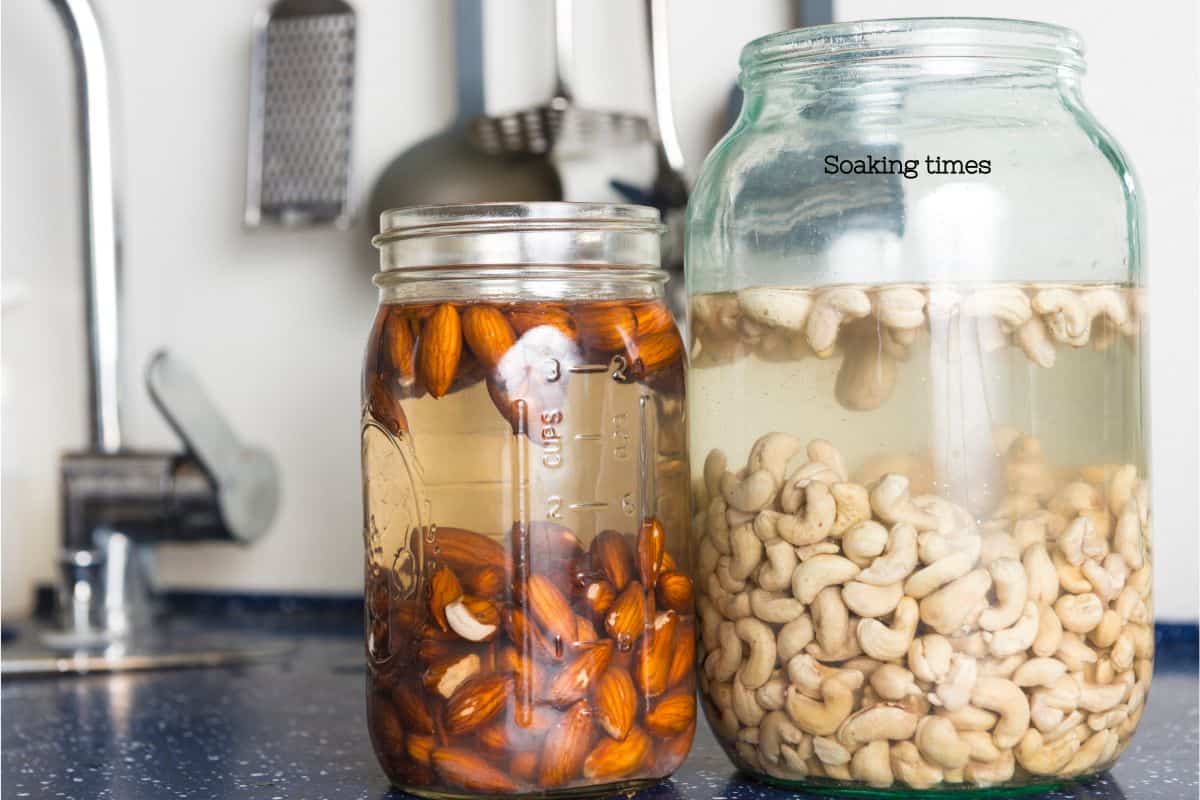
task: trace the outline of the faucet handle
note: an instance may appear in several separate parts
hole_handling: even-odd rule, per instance
[[[201,468],[215,485],[219,510],[225,526],[235,539],[246,542],[256,539],[266,530],[275,515],[279,500],[279,482],[277,465],[265,450],[244,445],[210,399],[195,375],[176,357],[161,349],[153,355],[146,368],[145,380],[151,399]]]

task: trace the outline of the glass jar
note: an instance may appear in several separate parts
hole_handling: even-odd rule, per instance
[[[914,19],[820,26],[768,36],[746,46],[740,64],[745,103],[737,124],[706,160],[690,206],[687,258],[691,316],[690,435],[696,470],[697,606],[701,622],[701,693],[709,721],[735,764],[772,782],[858,792],[1048,786],[1107,768],[1127,746],[1141,716],[1152,672],[1151,539],[1147,453],[1146,322],[1138,188],[1120,149],[1081,103],[1082,44],[1070,30],[1035,23],[980,19]]]
[[[383,213],[376,245],[381,252],[380,304],[365,358],[362,423],[369,727],[378,759],[393,784],[417,795],[438,796],[610,793],[653,783],[675,771],[690,747],[695,725],[695,627],[686,532],[690,517],[684,405],[684,346],[663,298],[658,212],[645,207],[559,203],[413,207]]]

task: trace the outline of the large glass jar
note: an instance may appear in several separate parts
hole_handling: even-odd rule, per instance
[[[380,308],[368,343],[364,375],[362,433],[367,615],[368,721],[378,759],[393,784],[415,794],[433,796],[609,793],[652,783],[674,771],[689,750],[695,723],[695,628],[687,540],[689,490],[684,407],[684,346],[663,299],[658,212],[645,207],[555,203],[400,208],[381,215]]]
[[[741,61],[745,101],[739,121],[704,164],[690,207],[687,258],[692,330],[688,420],[696,474],[697,604],[701,625],[701,691],[708,719],[735,764],[770,781],[858,792],[1042,786],[1104,770],[1126,749],[1144,708],[1153,658],[1142,247],[1137,188],[1120,149],[1082,104],[1082,44],[1072,31],[1035,23],[978,19],[917,19],[831,25],[767,36],[746,46]]]

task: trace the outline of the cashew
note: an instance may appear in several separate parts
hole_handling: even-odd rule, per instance
[[[1024,693],[1012,680],[988,676],[978,678],[971,696],[972,704],[984,709],[994,711],[1000,715],[993,733],[996,745],[1002,749],[1016,745],[1030,725],[1030,705]]]
[[[783,744],[798,745],[804,740],[804,733],[792,723],[785,712],[778,710],[773,710],[763,716],[759,724],[759,738],[758,747],[761,758],[768,763],[778,763],[781,758],[781,748]]]
[[[854,578],[860,571],[858,566],[848,559],[833,555],[818,555],[798,565],[792,575],[792,591],[797,600],[806,604],[811,604],[817,594],[827,587],[841,585]]]
[[[912,738],[916,730],[919,720],[917,715],[897,706],[882,704],[861,710],[849,716],[841,725],[837,731],[837,740],[848,749],[853,751],[870,742],[881,740],[901,741]]]
[[[717,496],[710,501],[706,514],[709,537],[714,548],[722,555],[730,555],[732,551],[729,538],[730,530],[726,518],[727,505],[723,497]]]
[[[889,535],[887,528],[873,520],[864,520],[850,528],[842,535],[841,548],[845,556],[861,567],[867,567],[875,557],[883,553],[888,543]]]
[[[794,545],[801,546],[819,542],[831,533],[837,514],[837,505],[829,486],[818,480],[805,480],[803,486],[799,486],[799,479],[789,478],[780,493],[781,507],[788,513],[782,515],[772,511],[767,519],[773,522],[775,533]]]
[[[707,454],[703,468],[703,480],[709,498],[715,498],[721,494],[721,480],[728,467],[728,460],[726,455],[721,449],[713,449]]]
[[[787,676],[782,669],[775,669],[768,681],[754,691],[756,701],[766,711],[778,710],[783,708],[785,692],[788,684]]]
[[[916,566],[918,560],[917,547],[917,531],[911,524],[900,522],[893,525],[890,532],[887,547],[884,553],[873,560],[871,565],[857,574],[856,580],[878,586],[884,586],[897,583],[908,577]]]
[[[750,591],[750,602],[753,615],[764,622],[777,624],[790,622],[804,613],[805,609],[804,605],[792,597],[774,593],[757,588]]]
[[[718,682],[710,685],[709,694],[717,711],[717,715],[708,717],[716,733],[726,739],[734,739],[741,724],[732,708],[732,685],[728,682]]]
[[[979,669],[979,675],[984,676],[992,676],[1010,678],[1019,666],[1029,659],[1023,651],[998,658],[989,657],[982,660]]]
[[[912,742],[903,741],[891,746],[891,767],[894,775],[913,789],[927,789],[943,781],[944,774],[941,769],[925,761],[921,756],[916,746]]]
[[[955,653],[950,656],[949,665],[942,679],[937,682],[935,690],[927,696],[930,702],[952,711],[963,708],[968,705],[979,676],[979,671],[977,659],[965,653]]]
[[[787,714],[801,730],[815,736],[831,736],[849,715],[854,705],[854,691],[861,687],[863,680],[862,674],[855,671],[843,671],[823,679],[820,688],[821,700],[815,700],[806,696],[795,686],[789,687],[785,703]]]
[[[843,600],[850,611],[865,619],[884,616],[893,612],[903,597],[903,590],[900,582],[885,586],[876,586],[855,580],[845,584],[842,589]]]
[[[1080,696],[1080,688],[1078,682],[1069,674],[1053,682],[1051,686],[1034,690],[1030,696],[1030,719],[1038,730],[1049,735],[1064,722],[1070,713],[1077,709]]]
[[[732,557],[728,556],[723,556],[718,559],[716,571],[714,572],[721,590],[727,594],[734,594],[746,590],[746,582],[744,578],[738,578],[734,576],[732,569]]]
[[[738,478],[734,473],[725,473],[721,480],[721,495],[729,507],[746,512],[756,512],[767,506],[774,498],[777,491],[777,483],[769,471],[761,469],[750,473],[743,478]]]
[[[1059,646],[1055,653],[1056,657],[1063,661],[1067,666],[1069,671],[1075,672],[1082,671],[1086,665],[1094,663],[1098,660],[1098,656],[1093,648],[1086,644],[1077,634],[1068,631],[1063,633]]]
[[[849,634],[849,614],[838,589],[832,586],[824,589],[815,597],[809,610],[813,621],[817,643],[826,654],[838,651]]]
[[[1054,655],[1058,650],[1061,644],[1063,633],[1061,622],[1051,606],[1044,604],[1039,606],[1038,628],[1031,649],[1036,656],[1048,657]]]
[[[1035,294],[1032,301],[1033,310],[1042,315],[1047,326],[1058,341],[1077,347],[1085,345],[1090,337],[1091,315],[1079,295],[1068,289],[1052,288],[1042,290]]]
[[[943,557],[915,572],[905,581],[904,590],[906,594],[916,599],[922,599],[943,587],[967,575],[977,562],[977,551],[959,550]]]
[[[765,435],[756,440],[749,453],[747,468],[751,473],[765,469],[772,476],[777,485],[784,480],[787,467],[792,458],[802,450],[804,445],[801,439],[790,434],[779,432],[774,432]]]
[[[447,624],[457,635],[466,640],[474,642],[481,642],[492,636],[497,630],[497,624],[481,622],[467,607],[461,597],[445,606],[444,612]]]
[[[798,561],[802,563],[811,559],[819,555],[835,555],[839,553],[839,548],[836,543],[829,541],[825,541],[807,545],[795,547],[795,551]]]
[[[950,668],[951,658],[954,652],[948,640],[943,636],[935,634],[928,634],[913,640],[908,650],[908,666],[917,679],[929,683],[936,683],[945,680]]]
[[[998,604],[982,612],[978,622],[979,626],[986,631],[995,631],[1012,626],[1022,615],[1025,608],[1028,589],[1028,582],[1025,570],[1019,561],[1009,558],[999,558],[991,562],[989,568]],[[1034,606],[1034,626],[1036,631],[1036,606]]]
[[[970,757],[970,746],[960,738],[952,723],[942,717],[928,716],[921,719],[917,726],[914,741],[922,756],[930,762],[947,769],[955,769],[965,767]]]
[[[1079,708],[1092,713],[1107,711],[1115,707],[1124,700],[1132,681],[1116,682],[1106,684],[1100,683],[1092,683],[1077,677],[1076,682],[1079,686]]]
[[[992,632],[984,632],[983,637],[993,655],[999,657],[1010,656],[1021,653],[1032,646],[1038,634],[1040,620],[1039,607],[1030,600],[1025,605],[1020,617],[1009,628]]]
[[[871,311],[870,299],[863,290],[847,287],[836,287],[819,292],[807,318],[806,331],[808,343],[819,358],[827,358],[832,355],[840,326],[846,321],[866,317]]]
[[[964,775],[966,781],[981,787],[987,787],[1005,783],[1011,780],[1015,772],[1015,758],[1012,750],[1003,750],[996,759],[984,762],[972,760],[965,768]]]
[[[1019,687],[1051,686],[1068,672],[1066,665],[1057,659],[1045,657],[1039,657],[1028,660],[1018,667],[1012,677],[1013,682]]]
[[[1092,591],[1091,583],[1083,575],[1079,567],[1070,564],[1061,552],[1056,551],[1050,556],[1056,569],[1060,585],[1064,591],[1074,594],[1080,594]]]
[[[781,539],[776,539],[765,545],[765,559],[758,568],[755,579],[759,587],[767,591],[776,592],[790,588],[792,574],[798,562],[794,547],[789,543]]]
[[[749,577],[762,560],[763,544],[755,533],[751,524],[743,524],[734,528],[731,534],[731,546],[733,551],[729,567],[729,575],[737,581],[743,581]]]
[[[813,304],[812,297],[809,290],[773,287],[756,287],[742,290],[737,293],[737,301],[743,314],[749,319],[764,325],[783,328],[794,331],[803,330]]]
[[[1108,609],[1104,613],[1099,624],[1087,635],[1089,640],[1099,648],[1107,649],[1113,646],[1123,629],[1123,622],[1120,617],[1115,611]]]
[[[938,710],[937,715],[950,720],[960,732],[970,731],[985,732],[992,730],[998,719],[997,715],[989,711],[973,706],[968,705],[960,709],[953,710],[945,709]]]
[[[755,731],[765,712],[759,704],[753,690],[745,685],[742,679],[742,670],[735,674],[732,684],[731,708],[743,726],[751,726]],[[742,728],[739,736],[748,729]]]
[[[975,291],[963,299],[959,309],[964,317],[977,318],[991,318],[995,320],[1002,331],[1010,334],[1026,322],[1032,317],[1031,303],[1024,292],[1014,287],[1001,287]]]
[[[813,641],[814,629],[811,618],[806,614],[785,624],[780,630],[776,638],[778,658],[785,663],[794,656],[802,652],[807,645]]]
[[[918,695],[922,692],[915,681],[912,673],[900,665],[892,663],[886,663],[881,665],[870,674],[869,679],[870,685],[882,699],[890,701],[899,701],[910,695]]]
[[[1102,316],[1115,328],[1128,335],[1132,335],[1136,329],[1132,323],[1130,309],[1122,293],[1110,288],[1097,288],[1080,292],[1079,296],[1090,318],[1094,321],[1097,316]]]
[[[1046,326],[1041,317],[1034,316],[1020,326],[1015,333],[1017,342],[1029,360],[1035,364],[1044,368],[1050,368],[1054,366],[1056,358],[1055,346],[1051,340]]]
[[[919,618],[918,602],[905,596],[896,608],[892,626],[888,626],[876,619],[863,619],[859,621],[857,634],[860,646],[867,655],[885,661],[901,658],[907,652],[915,634]]]
[[[1068,518],[1096,508],[1101,507],[1101,499],[1099,490],[1090,484],[1082,481],[1074,481],[1064,486],[1048,503],[1049,510]]]
[[[851,760],[850,771],[853,778],[875,788],[886,788],[892,785],[894,781],[890,760],[890,746],[886,740],[879,740],[867,744],[855,752]]]
[[[1000,559],[1006,559],[1020,562],[1022,550],[1018,545],[1014,537],[1004,530],[986,530],[980,534],[981,544],[980,562],[982,566],[989,567],[996,561]]]
[[[840,766],[850,763],[851,753],[835,739],[827,737],[814,737],[813,742],[814,755],[825,765]]]
[[[737,636],[734,622],[730,621],[720,622],[717,637],[720,644],[719,648],[711,651],[705,661],[705,670],[711,679],[718,682],[730,681],[741,665],[742,659],[742,640]]]
[[[697,551],[697,574],[703,576],[714,574],[719,559],[721,555],[720,551],[713,545],[713,538],[709,535],[704,535],[700,539]]]
[[[987,570],[977,569],[920,600],[920,619],[940,634],[950,634],[961,628],[964,622],[973,609],[985,598],[991,585],[991,578]]]
[[[1054,604],[1055,611],[1062,623],[1065,630],[1080,634],[1088,633],[1099,624],[1104,613],[1104,604],[1095,593],[1089,592],[1081,594],[1061,596]]]
[[[1113,538],[1113,550],[1120,555],[1131,570],[1137,570],[1142,568],[1145,562],[1142,544],[1142,535],[1141,524],[1139,520],[1137,503],[1133,501],[1128,501],[1118,517]]]
[[[766,623],[752,617],[740,619],[735,623],[735,632],[738,639],[748,645],[749,653],[741,670],[741,680],[747,689],[756,689],[768,680],[775,666],[777,654],[774,632]]]
[[[964,730],[956,727],[960,740],[967,745],[970,760],[981,762],[990,762],[1000,758],[1003,752],[1008,752],[997,748],[990,734],[982,730]],[[945,720],[949,721],[948,717],[937,717]]]
[[[1036,775],[1053,775],[1059,772],[1077,752],[1080,746],[1080,740],[1074,736],[1065,736],[1051,743],[1045,743],[1041,732],[1036,729],[1031,729],[1025,732],[1015,750],[1015,755],[1019,764],[1028,771]]]
[[[871,518],[871,510],[869,500],[869,494],[865,487],[853,483],[843,482],[838,482],[829,487],[835,503],[836,515],[829,534],[834,537],[839,537],[854,526],[858,525]]]
[[[1061,770],[1060,774],[1066,777],[1072,777],[1080,774],[1090,769],[1099,762],[1103,753],[1108,749],[1110,736],[1115,738],[1115,734],[1104,729],[1091,735]]]
[[[1059,596],[1059,580],[1058,573],[1044,545],[1040,543],[1035,543],[1028,546],[1023,552],[1022,561],[1026,573],[1028,598],[1040,604],[1053,602]]]
[[[872,509],[879,518],[891,526],[899,522],[907,522],[918,530],[937,530],[938,520],[931,514],[921,510],[913,503],[909,493],[909,482],[907,477],[893,473],[885,474],[871,489],[869,497]]]

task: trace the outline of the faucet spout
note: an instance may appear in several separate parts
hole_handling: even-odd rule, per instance
[[[69,36],[76,77],[76,94],[79,132],[83,214],[84,269],[89,372],[88,401],[91,451],[116,454],[122,447],[120,384],[120,283],[121,261],[120,209],[114,174],[114,148],[111,81],[103,36],[95,11],[89,0],[50,0],[61,17]]]

